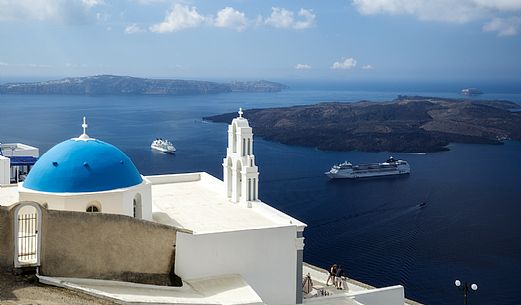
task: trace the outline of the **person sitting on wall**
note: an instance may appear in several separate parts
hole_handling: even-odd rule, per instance
[[[338,265],[334,264],[330,267],[329,274],[329,275],[326,282],[326,286],[329,286],[329,281],[332,280],[332,284],[335,285],[336,282],[335,279],[336,274],[337,270],[337,266]]]

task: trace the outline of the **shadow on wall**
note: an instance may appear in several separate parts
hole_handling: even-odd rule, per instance
[[[177,228],[122,215],[49,210],[42,207],[41,242],[40,265],[40,274],[50,276],[88,278],[126,281],[147,284],[175,286],[182,286],[182,281],[174,272],[175,249]],[[12,214],[17,206],[25,203],[17,203],[7,209],[0,207],[0,265],[5,269],[12,268],[14,260],[14,245],[13,222],[16,216]]]

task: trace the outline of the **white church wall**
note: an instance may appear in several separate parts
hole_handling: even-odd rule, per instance
[[[2,156],[0,156],[0,185],[10,184],[10,159],[6,157]]]
[[[146,180],[144,180],[143,183],[131,188],[123,193],[123,199],[122,197],[123,207],[123,214],[130,216],[134,216],[134,198],[139,202],[141,212],[136,215],[138,219],[139,218],[148,220],[152,220],[152,203],[151,184]]]
[[[295,304],[296,300],[297,251],[296,244],[296,226],[260,229],[195,235],[178,232],[176,246],[175,271],[182,279],[191,279],[228,274],[240,274],[260,296],[265,303],[270,305],[279,304]]]
[[[20,192],[20,201],[34,201],[42,204],[46,204],[49,209],[85,212],[90,205],[94,205],[100,208],[102,213],[120,214],[129,215],[123,212],[122,194],[113,192],[85,194],[72,194],[68,195],[36,192]]]
[[[172,174],[158,175],[148,176],[144,177],[154,185],[171,183],[186,182],[197,181],[201,179],[201,174],[203,174],[204,173],[194,172],[194,173]]]
[[[142,219],[148,220],[152,220],[152,196],[151,183],[147,181],[146,180],[146,184],[143,187],[141,197],[142,195],[142,201],[143,206]]]
[[[103,192],[83,193],[47,193],[30,190],[20,187],[19,198],[20,201],[34,201],[46,206],[50,209],[86,212],[88,207],[92,205],[96,206],[103,213],[126,215],[134,217],[133,201],[137,194],[140,196],[142,209],[140,218],[148,220],[152,220],[152,211],[151,184],[145,181],[137,186],[129,188]]]

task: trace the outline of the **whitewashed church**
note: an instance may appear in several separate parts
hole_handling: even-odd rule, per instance
[[[112,280],[165,285],[179,277],[183,283],[182,287],[169,287],[136,299],[126,300],[134,291],[146,289],[140,284],[124,284],[130,292],[118,295],[121,302],[191,304],[303,304],[303,256],[305,224],[273,208],[259,199],[259,172],[253,152],[253,132],[240,110],[238,115],[228,127],[228,148],[222,165],[224,182],[204,172],[148,176],[141,175],[130,158],[114,146],[89,136],[85,119],[83,125],[83,133],[78,137],[59,143],[41,156],[32,168],[23,183],[0,186],[0,243],[5,246],[0,251],[0,266],[37,266],[43,281],[65,286],[66,278],[78,278],[74,287],[84,285],[92,294],[96,287],[113,287],[85,280]],[[374,299],[363,293],[359,303],[348,303],[356,297],[326,298],[320,303],[311,300],[308,304],[404,304],[403,287],[397,286],[385,291],[373,291]],[[33,216],[24,216],[22,211],[32,209]],[[310,269],[315,278],[326,276]],[[28,226],[26,219],[34,219]]]

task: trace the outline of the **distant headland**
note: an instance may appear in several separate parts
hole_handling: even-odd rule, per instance
[[[521,106],[510,101],[488,100],[453,99],[434,97],[410,96],[399,96],[395,100],[387,102],[360,101],[355,103],[347,102],[326,102],[313,105],[307,105],[279,108],[253,109],[245,111],[244,115],[254,128],[255,134],[266,139],[286,144],[313,147],[323,150],[342,151],[350,151],[355,150],[373,152],[383,151],[396,152],[434,152],[448,150],[447,145],[453,143],[499,144],[508,139],[521,140]],[[229,122],[237,114],[228,113],[203,118],[207,120],[217,122]]]
[[[227,83],[222,83],[205,81],[170,79],[156,79],[109,75],[96,75],[98,76],[78,77],[74,77],[48,81],[25,83],[9,83],[0,85],[0,94],[46,94],[69,95],[187,95],[210,94],[233,92],[278,92],[288,87],[279,83],[262,80],[258,81],[238,81]]]

